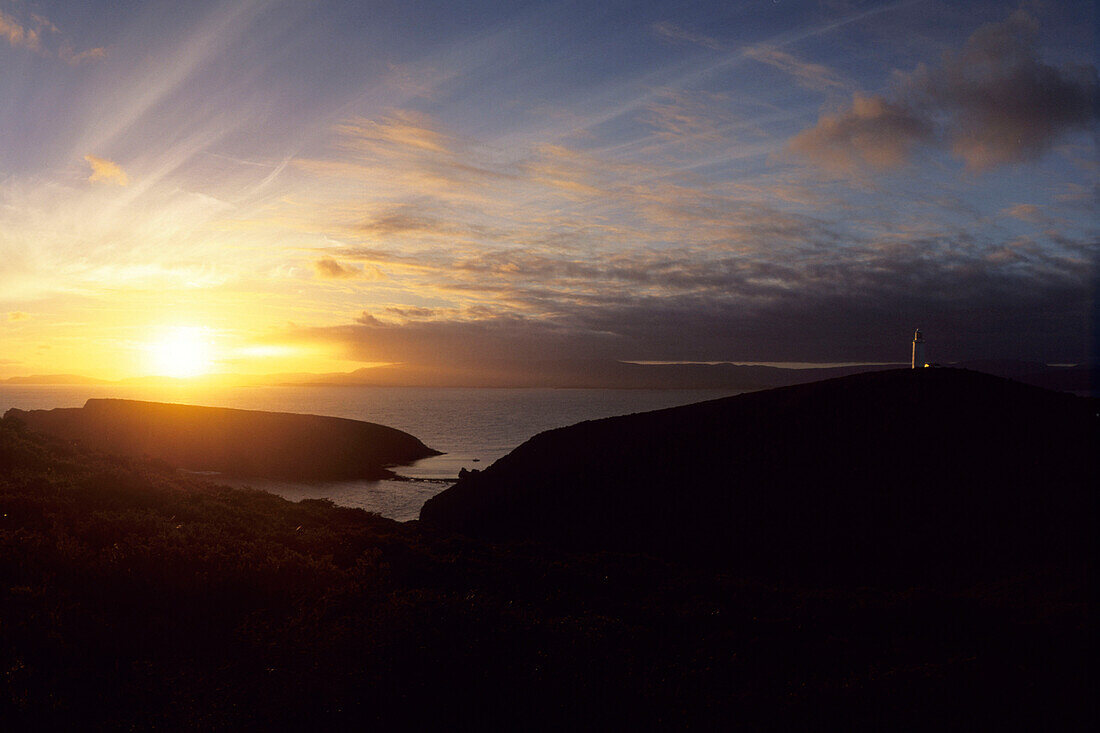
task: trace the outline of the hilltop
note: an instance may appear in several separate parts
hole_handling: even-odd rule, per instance
[[[484,538],[538,540],[576,549],[641,552],[753,574],[787,573],[870,579],[957,572],[1010,565],[1053,553],[1078,551],[1086,537],[1096,478],[1097,417],[1095,401],[1049,391],[981,373],[951,369],[899,369],[860,374],[646,413],[587,422],[537,435],[483,471],[470,473],[422,507],[422,522]]]

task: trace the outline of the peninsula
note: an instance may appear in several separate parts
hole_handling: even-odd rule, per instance
[[[388,466],[404,464],[439,453],[408,433],[378,424],[332,417],[114,399],[89,399],[83,407],[25,411],[12,408],[4,416],[19,419],[31,430],[82,443],[86,447],[117,454],[158,458],[178,468],[250,478],[278,478],[296,480],[382,479],[393,475]]]

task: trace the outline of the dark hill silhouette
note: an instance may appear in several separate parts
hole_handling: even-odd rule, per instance
[[[1042,363],[1010,360],[983,360],[962,362],[956,366],[1012,379],[1029,384],[1053,390],[1080,393],[1095,397],[1100,396],[1100,366],[1093,364],[1083,364],[1053,367]]]
[[[867,579],[974,570],[1080,550],[1090,526],[1093,488],[1096,484],[1097,402],[979,373],[953,369],[899,370],[866,373],[652,412],[583,423],[539,434],[482,472],[467,474],[453,487],[428,501],[421,513],[422,522],[486,538],[547,541],[571,548],[635,551],[723,566],[738,572],[791,573]]]
[[[356,478],[382,478],[394,475],[384,467],[439,454],[411,435],[387,426],[342,418],[113,399],[89,399],[83,408],[24,411],[12,408],[4,416],[18,418],[31,430],[77,441],[89,447],[111,453],[156,457],[181,468],[219,472],[244,477],[264,477],[309,480]]]

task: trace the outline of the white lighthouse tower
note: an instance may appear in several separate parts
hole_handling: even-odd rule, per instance
[[[914,336],[912,348],[912,369],[924,368],[927,364],[925,356],[925,348],[923,336],[921,330],[917,329]]]

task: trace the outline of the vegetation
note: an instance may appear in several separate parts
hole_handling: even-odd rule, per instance
[[[5,729],[169,729],[339,727],[376,722],[416,727],[425,723],[547,728],[563,725],[782,728],[794,725],[912,727],[944,720],[964,728],[977,721],[1062,728],[1082,712],[1092,688],[1087,672],[1087,567],[1031,566],[972,585],[850,588],[771,584],[635,555],[567,552],[533,544],[491,544],[316,501],[291,503],[266,493],[221,487],[176,474],[166,464],[98,454],[28,432],[15,418],[0,422],[0,713]]]

